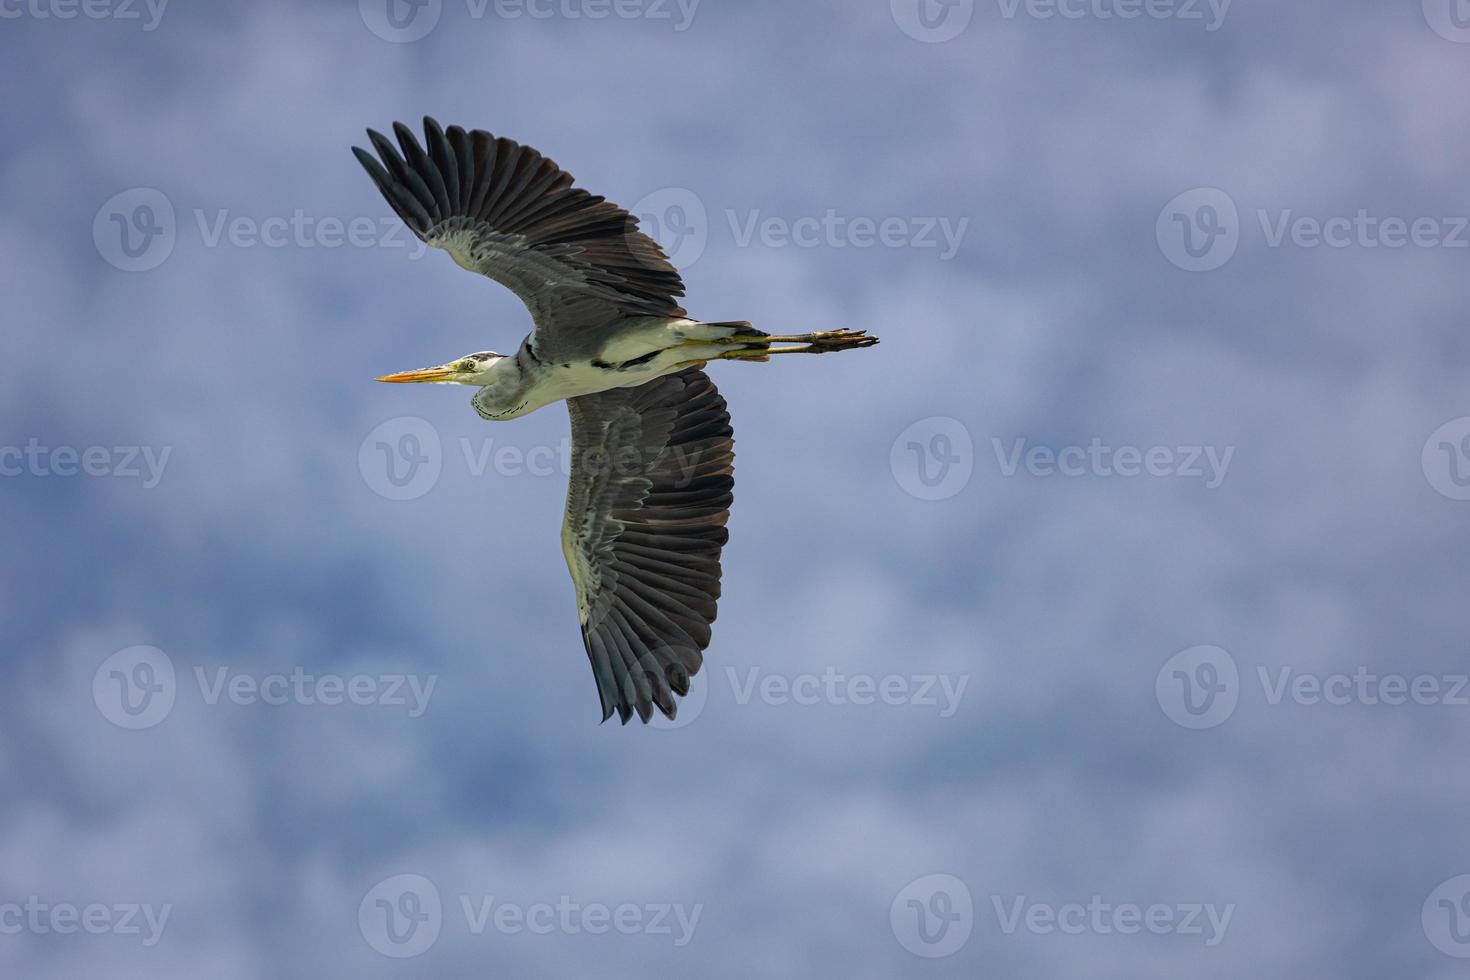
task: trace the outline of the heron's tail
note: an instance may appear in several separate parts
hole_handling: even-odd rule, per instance
[[[755,342],[759,341],[771,335],[756,328],[748,321],[720,321],[718,322],[700,322],[697,326],[709,334],[708,339],[715,339],[734,342],[748,340]]]

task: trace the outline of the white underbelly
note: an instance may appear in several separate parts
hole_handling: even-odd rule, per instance
[[[640,363],[626,365],[608,361],[590,362],[573,362],[569,366],[553,368],[547,383],[547,392],[557,400],[585,395],[618,388],[639,386],[662,376],[678,372],[691,362],[705,359],[700,356],[712,357],[720,351],[712,345],[708,351],[702,346],[698,348],[684,346],[679,348],[660,351],[657,355]]]
[[[729,326],[708,325],[682,318],[668,319],[650,317],[639,327],[625,331],[611,342],[594,359],[553,365],[546,369],[525,409],[517,412],[517,416],[557,401],[614,389],[640,386],[660,377],[678,372],[693,364],[710,360],[729,352],[729,346],[714,341],[727,340],[732,331]]]

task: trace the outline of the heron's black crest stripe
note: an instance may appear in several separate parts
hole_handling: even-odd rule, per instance
[[[721,554],[733,491],[733,434],[724,400],[708,377],[696,369],[630,388],[621,388],[567,400],[572,421],[574,467],[569,488],[564,544],[586,613],[582,631],[606,718],[616,712],[625,724],[635,713],[646,723],[655,708],[671,719],[677,711],[676,697],[688,693],[690,677],[700,669],[720,596]]]

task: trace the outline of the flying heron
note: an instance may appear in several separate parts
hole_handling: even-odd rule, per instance
[[[396,213],[423,242],[448,252],[460,266],[501,283],[524,301],[534,326],[514,355],[476,352],[438,366],[386,375],[376,380],[476,386],[472,405],[485,420],[510,420],[557,401],[567,401],[574,452],[561,542],[575,590],[585,648],[593,668],[605,721],[616,711],[625,725],[634,713],[646,724],[655,707],[672,720],[710,641],[720,589],[721,555],[732,498],[733,435],[725,401],[702,368],[712,360],[766,361],[774,354],[827,352],[873,345],[878,338],[847,329],[778,337],[742,321],[702,322],[691,319],[676,298],[686,292],[678,272],[629,211],[573,185],[573,178],[536,150],[485,131],[442,126],[425,117],[425,148],[401,122],[392,126],[399,146],[371,129],[367,135],[378,156],[354,146],[354,153]]]

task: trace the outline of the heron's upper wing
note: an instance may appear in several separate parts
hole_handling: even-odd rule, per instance
[[[684,695],[708,645],[720,590],[720,559],[732,497],[733,436],[725,401],[704,372],[692,369],[643,384],[569,399],[574,455],[562,541],[575,587],[584,640],[597,682],[605,720],[616,710],[625,724],[635,710],[646,723],[655,705],[671,720],[676,714],[674,695]]]
[[[573,178],[536,150],[481,130],[442,129],[435,120],[424,118],[426,150],[403,123],[393,125],[399,148],[372,129],[367,134],[381,161],[359,147],[352,150],[398,215],[425,243],[448,250],[462,267],[481,273],[511,289],[530,308],[535,324],[535,346],[551,358],[595,353],[627,316],[686,316],[676,299],[685,293],[679,274],[656,243],[639,230],[637,218],[611,202],[573,186]]]

